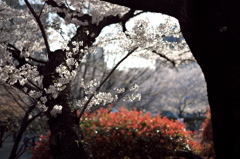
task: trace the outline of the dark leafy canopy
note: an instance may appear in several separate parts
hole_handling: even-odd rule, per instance
[[[106,0],[106,1],[136,9],[148,11],[164,13],[173,16],[178,19],[181,27],[181,30],[192,52],[202,69],[207,83],[209,103],[211,108],[213,129],[214,141],[217,158],[221,158],[225,159],[230,158],[240,158],[240,138],[238,132],[233,129],[240,124],[240,108],[239,110],[240,100],[239,96],[240,94],[240,54],[238,53],[240,41],[240,12],[239,14],[240,1],[236,0],[208,1],[184,0]],[[225,128],[231,122],[234,128]]]

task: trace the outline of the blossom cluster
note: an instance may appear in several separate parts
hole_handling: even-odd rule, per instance
[[[88,108],[90,108],[94,106],[101,105],[99,104],[104,105],[110,103],[111,103],[117,100],[117,95],[113,95],[109,92],[96,92],[96,88],[100,85],[100,82],[95,79],[93,80],[88,81],[90,82],[84,82],[86,81],[82,78],[79,83],[79,86],[83,88],[86,95],[82,100],[78,100],[76,105],[78,109],[84,107],[87,102],[88,102]],[[91,101],[87,95],[93,95],[93,99],[92,97]]]
[[[186,59],[193,59],[185,40],[183,39],[180,31],[180,27],[168,17],[164,17],[165,22],[156,27],[149,25],[150,21],[147,19],[141,20],[143,19],[138,19],[134,20],[133,27],[129,28],[127,31],[123,32],[120,25],[117,25],[118,31],[115,33],[111,33],[111,36],[102,36],[98,37],[98,45],[104,47],[113,47],[114,45],[115,50],[109,50],[105,53],[112,54],[126,53],[127,50],[131,50],[134,48],[139,47],[132,56],[141,57],[145,59],[155,59],[159,58],[158,52],[161,56],[162,54],[161,60],[167,60],[162,57],[164,56],[174,61],[178,64],[182,61]],[[174,38],[179,40],[174,42],[166,40],[169,38]]]
[[[114,89],[116,92],[116,93],[120,94],[118,93],[122,93],[125,92],[125,88],[119,88],[115,87]]]
[[[95,79],[96,80],[92,80],[88,83],[85,83],[83,78],[82,80],[81,78],[80,86],[86,91],[84,91],[86,95],[91,95],[94,97],[90,99],[88,96],[85,96],[82,100],[78,100],[76,105],[78,109],[84,107],[87,102],[88,106],[88,110],[89,109],[92,107],[96,106],[109,104],[117,101],[118,99],[118,94],[123,93],[125,92],[125,88],[119,88],[115,87],[114,90],[117,92],[113,93],[109,92],[96,92],[96,87],[99,86],[100,82]],[[139,93],[135,94],[126,94],[123,99],[123,101],[132,102],[136,100],[140,101],[141,97],[141,94]],[[134,84],[129,90],[133,92],[137,92],[139,88],[140,87],[136,84]]]
[[[55,105],[50,112],[50,113],[53,117],[57,117],[57,114],[61,114],[62,112],[62,108],[64,108],[60,105]]]
[[[40,76],[36,66],[32,66],[28,64],[26,64],[19,68],[17,68],[13,65],[7,65],[2,59],[0,62],[0,82],[3,83],[7,83],[11,85],[13,85],[18,82],[23,86],[29,81],[36,83],[40,82],[42,77]]]
[[[0,43],[1,53],[7,53],[6,48],[8,43],[13,45],[20,50],[22,50],[21,54],[21,57],[27,57],[31,56],[32,57],[34,56],[34,52],[42,52],[42,51],[44,47],[43,42],[43,38],[40,36],[41,34],[37,25],[33,17],[26,10],[14,9],[9,6],[4,2],[0,2],[1,3],[0,8],[0,15],[1,19],[0,24],[1,31],[0,38]]]
[[[80,108],[84,107],[87,102],[89,102],[88,105],[88,109],[89,109],[95,106],[100,105],[104,105],[115,102],[118,98],[118,96],[117,95],[113,96],[111,93],[103,92],[99,92],[95,94],[91,100],[86,96],[85,97],[83,100],[78,100],[77,103],[77,108]]]
[[[123,99],[123,101],[132,102],[136,100],[140,101],[141,99],[141,94],[139,93],[135,95],[134,94],[126,95]]]
[[[84,89],[86,95],[93,94],[95,93],[96,87],[98,87],[100,83],[100,81],[95,80],[97,79],[91,80],[88,82],[85,81],[85,79],[81,78],[80,82],[78,83],[80,87]]]
[[[40,96],[40,101],[38,101],[36,107],[37,105],[37,107],[40,111],[45,112],[49,109],[48,108],[45,104],[47,101],[47,97],[46,96],[42,96],[41,98]]]
[[[83,41],[71,41],[71,43],[72,47],[68,47],[67,44],[63,45],[62,47],[63,51],[65,48],[66,52],[66,55],[68,59],[66,59],[67,65],[71,67],[71,66],[75,65],[77,67],[78,65],[78,61],[72,57],[77,54],[81,57],[87,54],[88,54],[88,48],[89,50],[88,46],[84,46]],[[86,32],[88,31],[87,29]]]

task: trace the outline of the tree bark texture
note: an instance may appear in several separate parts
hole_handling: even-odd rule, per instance
[[[155,12],[164,13],[173,16],[179,20],[181,30],[194,56],[201,67],[206,79],[209,101],[211,110],[214,142],[217,159],[240,159],[240,138],[238,130],[240,125],[240,55],[239,51],[240,41],[240,0],[213,0],[209,1],[185,0],[127,0],[106,0],[106,1],[117,4],[123,5],[137,9]]]

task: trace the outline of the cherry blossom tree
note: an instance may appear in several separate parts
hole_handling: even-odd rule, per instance
[[[162,25],[156,30],[148,26],[147,21],[136,21],[132,30],[127,30],[126,23],[132,18],[144,12],[128,8],[110,4],[96,0],[83,1],[65,1],[45,0],[38,5],[38,9],[34,8],[30,1],[24,0],[24,4],[28,10],[13,8],[1,1],[0,10],[0,16],[1,20],[0,25],[1,30],[0,47],[1,56],[0,63],[0,82],[16,89],[23,93],[31,99],[32,103],[24,118],[29,122],[29,114],[36,108],[46,115],[46,119],[51,133],[50,142],[50,146],[52,153],[55,158],[82,158],[92,158],[91,152],[86,142],[79,126],[79,118],[87,108],[95,105],[111,103],[117,99],[117,94],[121,91],[120,87],[115,89],[116,95],[109,92],[101,92],[100,89],[120,63],[135,52],[140,56],[147,57],[149,53],[153,53],[168,61],[176,61],[189,58],[189,54],[185,53],[188,49],[184,40],[176,44],[177,47],[169,47],[170,44],[157,37],[161,37],[167,35],[173,35],[180,36],[179,31],[172,29],[173,27],[169,25]],[[76,75],[76,70],[78,66],[82,61],[84,56],[95,49],[96,46],[106,47],[112,43],[117,44],[113,52],[120,53],[124,55],[123,59],[119,61],[109,74],[100,82],[95,80],[87,81],[84,79],[79,83],[80,87],[84,89],[84,98],[77,101],[77,109],[82,110],[79,117],[75,111],[75,109],[71,104],[70,98],[71,82]],[[61,45],[62,49],[52,50],[51,42],[52,30],[59,32],[62,37],[69,34],[68,39],[58,40],[58,45]],[[99,37],[103,28],[117,23],[121,30],[110,37],[105,36]],[[62,23],[69,25],[74,25],[76,31],[70,32],[64,30],[60,27]],[[17,157],[17,153],[18,145],[15,145],[9,158],[12,159]],[[129,95],[124,99],[132,101],[141,97]],[[60,18],[56,20],[50,18],[47,24],[44,20],[49,16],[56,16]],[[170,52],[181,48],[182,52],[176,53],[173,57]],[[168,30],[164,33],[160,33],[158,29],[164,29]],[[130,88],[133,91],[139,87],[134,86]],[[156,46],[161,43],[161,47]]]
[[[239,106],[240,102],[239,93],[240,89],[239,78],[239,68],[240,70],[239,61],[240,57],[236,50],[239,48],[239,10],[240,2],[235,0],[213,1],[203,1],[181,0],[177,1],[171,0],[151,0],[147,1],[143,0],[130,0],[126,1],[120,0],[104,0],[112,3],[121,5],[136,9],[167,14],[178,19],[180,24],[182,33],[188,44],[192,52],[202,69],[207,83],[209,105],[210,103],[212,117],[213,135],[216,155],[218,159],[235,158],[240,158],[240,142],[238,132],[233,129],[235,128],[227,129],[224,125],[231,123],[235,126],[239,124],[240,120],[239,116],[240,112]]]

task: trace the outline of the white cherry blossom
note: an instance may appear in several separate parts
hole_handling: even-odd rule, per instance
[[[61,114],[62,112],[62,108],[64,108],[60,105],[55,105],[50,112],[51,115],[56,118],[58,114]]]

